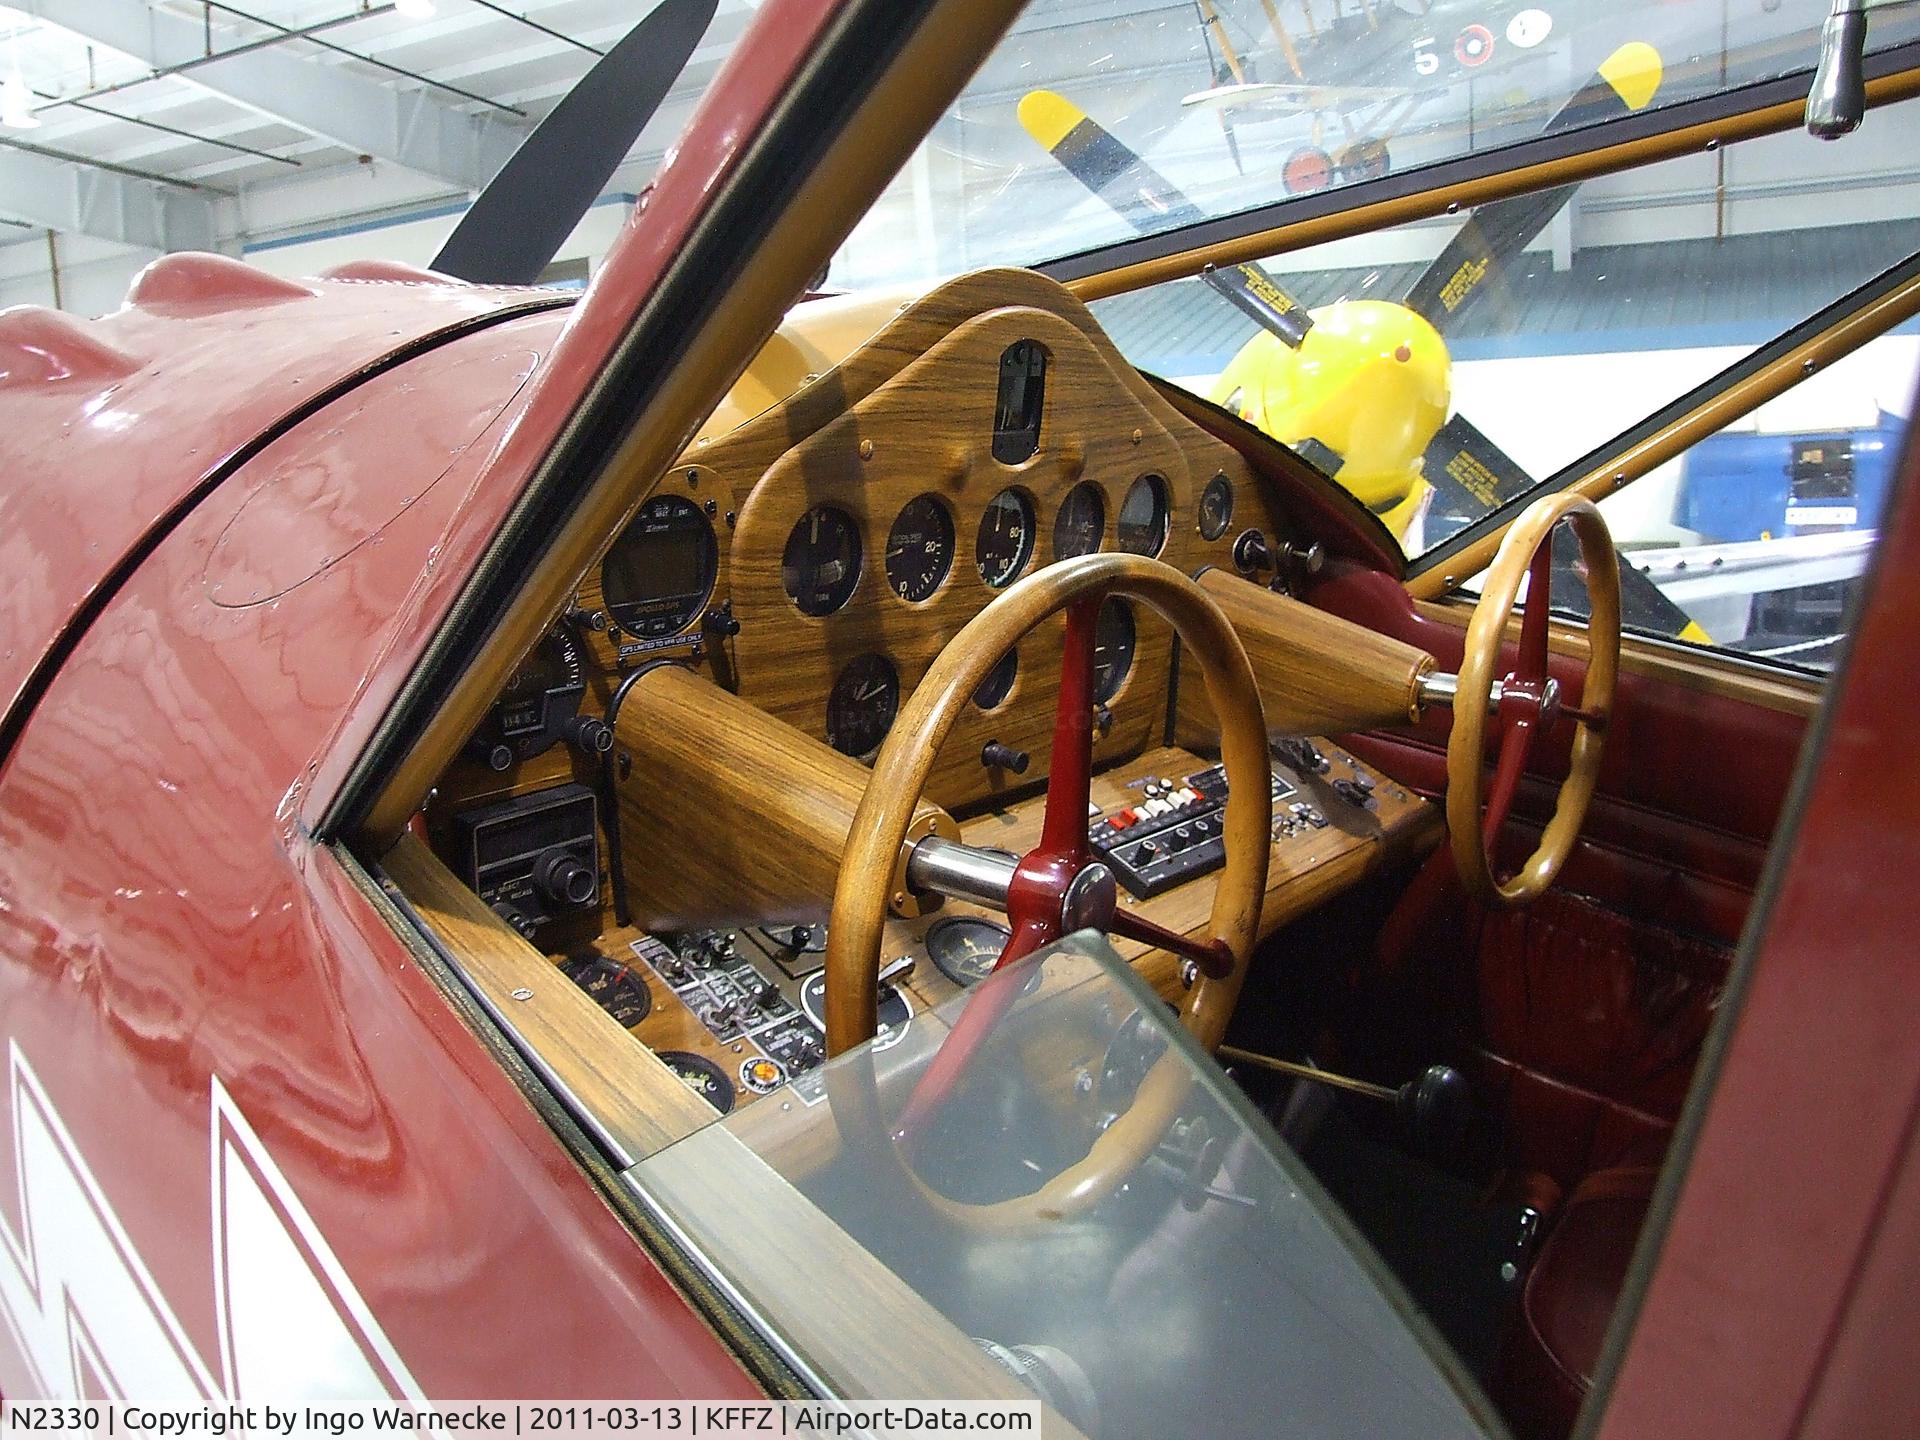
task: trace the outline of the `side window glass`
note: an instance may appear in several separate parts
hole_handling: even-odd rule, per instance
[[[1669,607],[1659,620],[1633,628],[1675,635],[1668,618],[1685,621],[1677,636],[1824,674],[1831,669],[1870,560],[1899,459],[1920,373],[1920,333],[1897,333],[1880,337],[1605,500],[1600,507],[1617,539],[1633,590],[1656,593]]]

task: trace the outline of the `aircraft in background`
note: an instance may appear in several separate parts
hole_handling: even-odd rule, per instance
[[[1496,283],[1502,270],[1534,240],[1567,202],[1575,187],[1565,186],[1480,206],[1400,301],[1342,300],[1308,311],[1257,262],[1209,269],[1202,278],[1262,328],[1222,369],[1212,399],[1300,453],[1361,499],[1400,538],[1414,534],[1440,491],[1440,515],[1476,516],[1532,486],[1533,478],[1451,408],[1451,359],[1444,336]],[[1020,124],[1077,180],[1144,235],[1208,219],[1197,205],[1116,136],[1055,91],[1035,90],[1019,102]],[[1663,79],[1662,57],[1649,45],[1635,41],[1617,48],[1545,127],[1550,131],[1622,117],[1651,103]]]
[[[1284,444],[1353,494],[1413,553],[1534,488],[1537,480],[1452,407],[1451,364],[1445,335],[1564,207],[1576,188],[1571,184],[1479,206],[1400,301],[1342,300],[1308,310],[1257,262],[1207,269],[1201,278],[1262,327],[1223,368],[1208,398]],[[1204,212],[1140,156],[1072,103],[1053,91],[1035,90],[1018,104],[1021,124],[1068,172],[1143,234],[1206,220]],[[1653,47],[1637,40],[1618,47],[1546,125],[1548,131],[1603,122],[1645,109],[1660,89],[1664,62]],[[1705,641],[1706,633],[1637,571],[1623,566],[1624,620],[1641,630]]]
[[[1340,300],[1308,310],[1257,262],[1206,270],[1201,279],[1262,327],[1222,369],[1207,398],[1285,444],[1366,504],[1413,554],[1533,489],[1538,481],[1462,415],[1452,411],[1451,358],[1445,338],[1567,203],[1577,187],[1565,185],[1480,206],[1400,301]],[[1847,521],[1847,534],[1803,533],[1789,503],[1767,528],[1713,536],[1707,543],[1628,550],[1621,581],[1625,623],[1643,632],[1797,653],[1794,634],[1775,635],[1779,619],[1810,595],[1817,606],[1862,575],[1873,543],[1872,520]],[[1033,91],[1019,103],[1021,125],[1071,174],[1143,234],[1158,233],[1206,219],[1205,213],[1138,154],[1054,91]],[[1601,122],[1646,108],[1665,78],[1662,57],[1643,41],[1618,47],[1545,127],[1550,131]],[[1584,587],[1556,586],[1559,605],[1578,615]],[[1569,570],[1578,559],[1568,545],[1555,564]],[[1741,471],[1739,489],[1752,494],[1751,476]]]
[[[1288,23],[1277,0],[1259,0],[1265,21],[1289,74],[1281,81],[1260,79],[1254,61],[1235,46],[1228,26],[1213,0],[1195,0],[1214,55],[1214,85],[1185,97],[1183,105],[1214,110],[1238,160],[1237,119],[1306,114],[1312,117],[1312,137],[1289,154],[1281,176],[1289,194],[1313,193],[1339,181],[1349,183],[1376,178],[1392,169],[1391,140],[1420,108],[1462,81],[1489,73],[1540,45],[1553,32],[1553,18],[1546,9],[1512,0],[1429,0],[1417,13],[1384,0],[1327,0],[1324,11],[1312,0],[1298,0],[1298,31]],[[1332,123],[1339,125],[1339,140],[1328,137]]]

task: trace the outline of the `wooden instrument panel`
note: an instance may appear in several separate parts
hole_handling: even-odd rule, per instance
[[[619,537],[578,589],[575,614],[599,627],[583,632],[603,696],[626,670],[662,656],[683,662],[804,733],[862,755],[828,720],[837,679],[843,696],[868,694],[876,675],[900,698],[909,693],[949,637],[1012,581],[1055,559],[1055,531],[1070,495],[1083,486],[1098,492],[1098,548],[1149,552],[1188,573],[1231,564],[1235,537],[1256,527],[1277,543],[1290,536],[1284,517],[1242,457],[1179,414],[1119,356],[1087,311],[1063,289],[1026,271],[991,271],[953,281],[918,301],[833,370],[729,433],[698,442],[641,503],[670,500],[705,514],[718,552],[710,590],[671,635],[633,634],[608,583],[623,572]],[[944,807],[972,805],[1029,789],[1045,777],[1063,621],[1056,620],[1020,643],[1010,690],[992,707],[976,706],[954,730],[926,795]],[[1096,763],[1137,752],[1162,736],[1171,676],[1172,631],[1156,616],[1134,609],[1132,651],[1107,700]],[[789,593],[789,541],[824,506],[851,524],[858,561],[848,595],[825,613],[807,614]],[[994,456],[1002,358],[1021,341],[1044,349],[1037,448],[1011,464]],[[903,596],[887,574],[894,522],[916,501],[943,516],[941,553],[925,562],[938,575],[926,592]],[[977,549],[988,505],[1011,489],[1024,511],[1030,553],[990,585]],[[1160,496],[1145,532],[1120,527],[1130,490],[1142,480]],[[1025,775],[981,763],[990,740],[1032,756]],[[1214,486],[1203,532],[1201,499]]]
[[[1288,730],[1323,730],[1361,710],[1404,705],[1421,658],[1232,577],[1235,540],[1255,528],[1275,547],[1297,537],[1286,503],[1236,450],[1202,431],[1124,361],[1084,307],[1058,286],[1026,271],[992,271],[956,280],[909,306],[839,364],[730,430],[702,438],[654,485],[578,589],[566,629],[585,659],[580,714],[608,718],[614,737],[608,772],[564,742],[497,772],[470,756],[449,770],[427,812],[427,837],[444,857],[461,811],[570,782],[596,790],[602,902],[539,932],[551,964],[592,951],[627,966],[646,930],[822,918],[832,896],[838,856],[867,774],[829,712],[848,667],[868,665],[855,695],[869,699],[877,660],[904,702],[951,637],[1009,585],[1063,556],[1055,531],[1090,549],[1144,552],[1206,580],[1246,640]],[[923,794],[926,826],[951,834],[950,808],[970,842],[1020,852],[1036,840],[1053,723],[1063,622],[1057,616],[1020,641],[1006,693],[971,705],[953,730]],[[1389,855],[1437,841],[1437,811],[1384,782],[1366,812],[1314,793],[1331,825],[1276,837],[1261,930],[1268,932],[1324,900]],[[1136,606],[1130,653],[1114,661],[1095,740],[1093,798],[1104,810],[1128,804],[1125,778],[1204,769],[1196,753],[1163,749],[1176,691],[1171,627]],[[673,992],[656,987],[651,1015],[634,1031],[652,1049],[700,1054],[734,1078],[757,1045],[716,1041]],[[835,584],[796,595],[790,549],[825,506],[845,520]],[[1203,929],[1215,886],[1209,876],[1128,905],[1175,931]],[[916,556],[910,584],[888,573],[901,513],[937,514],[938,554]],[[940,918],[986,912],[952,901],[935,914],[889,920],[884,955],[926,954],[927,933]],[[460,913],[465,945],[499,929],[514,973],[530,949],[482,904]],[[1044,379],[1011,416],[1002,378],[1013,355],[1044,355]],[[925,959],[904,987],[916,1011],[950,997],[956,988]],[[1181,986],[1173,958],[1121,940],[1119,946],[1171,998]],[[989,740],[1032,757],[1024,775],[981,763]],[[1179,686],[1183,729],[1203,737],[1209,717],[1190,700]],[[1008,561],[1006,524],[982,531],[989,510],[1024,527]],[[1076,528],[1061,516],[1092,494],[1094,518]],[[981,563],[986,539],[997,543],[997,564]],[[617,815],[617,861],[606,827]],[[658,1116],[628,1122],[638,1135]]]

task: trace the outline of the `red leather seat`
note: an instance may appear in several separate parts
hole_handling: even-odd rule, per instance
[[[1524,1284],[1518,1329],[1508,1347],[1502,1385],[1509,1419],[1523,1440],[1565,1440],[1589,1390],[1605,1336],[1645,1220],[1658,1169],[1649,1165],[1599,1170],[1578,1185],[1563,1206]]]

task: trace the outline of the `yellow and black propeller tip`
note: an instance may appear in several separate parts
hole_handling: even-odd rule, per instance
[[[1023,128],[1071,175],[1142,235],[1205,221],[1205,213],[1136,152],[1067,99],[1050,90],[1034,90],[1020,100],[1017,113]],[[1206,270],[1202,278],[1244,313],[1292,347],[1298,348],[1312,324],[1311,316],[1263,268],[1251,263]]]
[[[1487,283],[1533,242],[1571,198],[1578,186],[1566,185],[1480,205],[1412,287],[1403,302],[1444,333],[1484,291]],[[1542,131],[1546,134],[1607,123],[1647,108],[1657,94],[1665,74],[1661,54],[1647,42],[1633,41],[1614,50],[1585,85],[1560,108]]]

